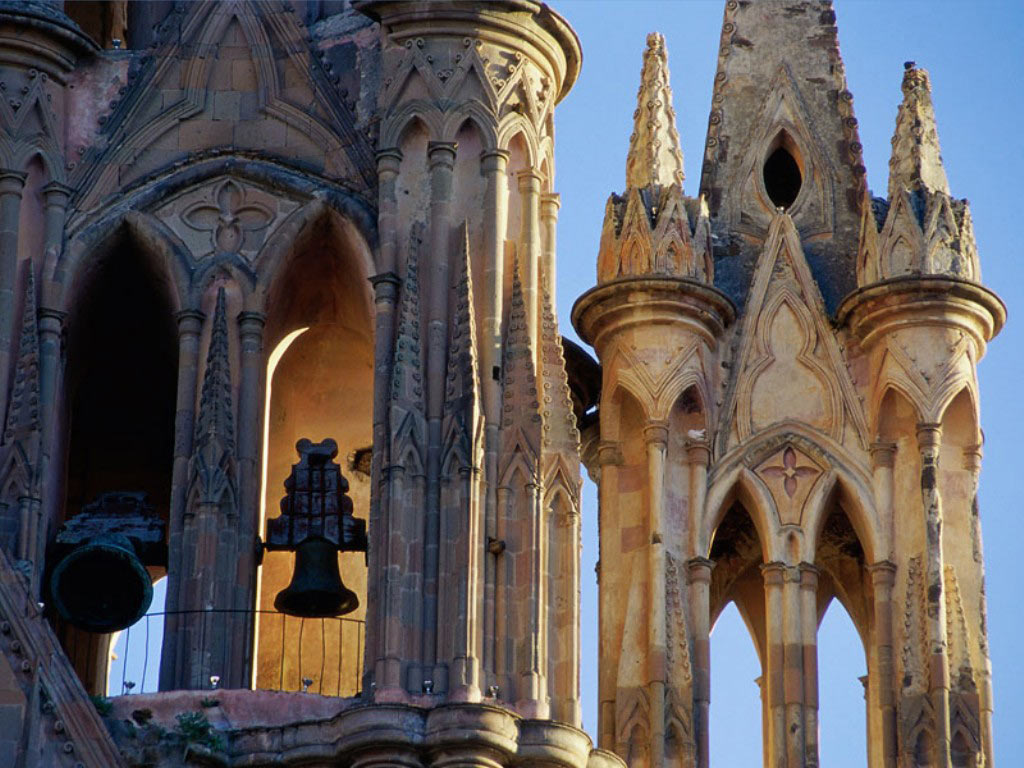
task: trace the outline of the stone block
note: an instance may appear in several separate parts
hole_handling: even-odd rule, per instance
[[[240,103],[242,94],[231,91],[221,91],[213,94],[213,117],[214,121],[229,120],[237,121],[240,117]]]
[[[179,129],[179,149],[188,151],[219,146],[226,146],[232,144],[234,124],[226,121],[217,121],[205,119],[197,119],[183,123]]]

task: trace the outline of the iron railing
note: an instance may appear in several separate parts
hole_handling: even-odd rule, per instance
[[[108,675],[107,695],[157,692],[165,618],[180,618],[192,622],[199,618],[199,648],[205,648],[206,628],[216,614],[230,614],[244,617],[257,634],[254,689],[309,692],[330,696],[355,696],[360,692],[365,621],[346,617],[306,618],[291,616],[276,611],[211,609],[194,611],[163,611],[146,614],[136,624],[110,637],[111,660]],[[210,687],[215,688],[218,681],[211,678]]]

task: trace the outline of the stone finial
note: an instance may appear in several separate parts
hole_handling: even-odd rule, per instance
[[[902,190],[939,192],[949,195],[949,187],[942,161],[931,94],[930,78],[927,71],[917,67],[914,62],[906,62],[902,86],[903,100],[899,108],[892,144],[888,193],[890,201]]]
[[[222,286],[218,291],[215,311],[195,431],[195,450],[214,441],[218,441],[225,451],[232,451],[234,446],[234,435],[230,363],[226,311],[226,297],[225,290]]]
[[[534,443],[529,447],[536,453],[539,449],[540,414],[536,384],[536,373],[530,341],[518,258],[514,258],[512,268],[512,287],[510,308],[505,340],[501,428],[514,440],[515,425],[523,425],[523,434]]]
[[[546,289],[542,291],[541,351],[542,397],[543,406],[542,415],[544,427],[544,448],[564,452],[578,458],[580,437],[573,408],[561,338],[550,295]]]
[[[665,41],[661,33],[648,34],[634,120],[634,130],[631,136],[626,169],[626,188],[644,188],[652,185],[665,186],[682,183],[684,179],[683,157],[672,101]]]
[[[35,283],[32,265],[29,264],[17,360],[13,388],[4,431],[4,443],[8,444],[16,439],[38,431],[40,424],[39,401],[39,342]]]

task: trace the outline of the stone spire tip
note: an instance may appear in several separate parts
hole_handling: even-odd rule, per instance
[[[627,158],[626,179],[627,188],[644,188],[652,185],[665,186],[682,183],[684,179],[683,157],[673,109],[665,37],[658,32],[647,35],[647,46],[644,53],[641,80],[637,98],[637,108],[634,114],[634,126]]]
[[[906,61],[904,65],[902,85],[903,100],[899,108],[892,145],[888,194],[890,199],[904,189],[912,191],[924,190],[949,194],[949,187],[941,156],[931,92],[930,78],[927,70],[918,67],[915,61]]]

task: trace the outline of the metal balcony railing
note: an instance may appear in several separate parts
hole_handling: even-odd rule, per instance
[[[245,615],[257,633],[254,689],[285,691],[302,691],[324,695],[345,697],[358,695],[360,689],[365,621],[343,617],[321,618],[302,618],[265,610],[211,610],[201,611],[151,612],[134,625],[111,637],[107,692],[110,696],[157,692],[165,618],[175,616],[201,619],[199,646],[203,648],[206,627],[216,614]]]

